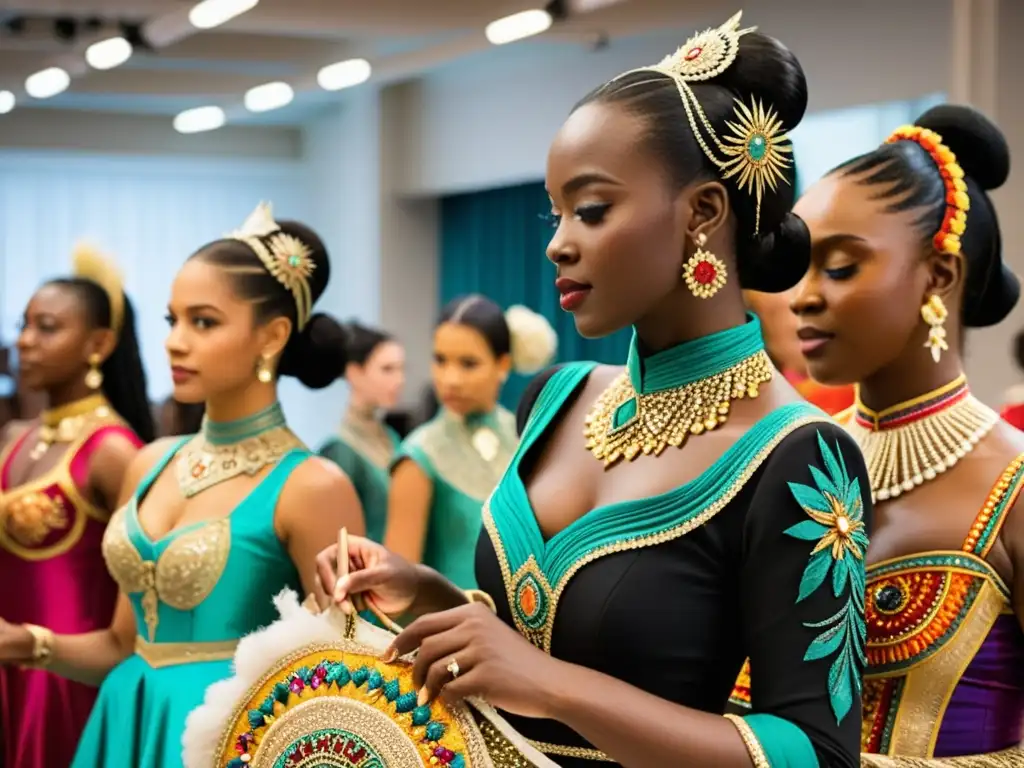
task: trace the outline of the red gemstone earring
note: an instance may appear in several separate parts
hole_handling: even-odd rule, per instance
[[[727,277],[727,272],[725,264],[710,252],[704,249],[707,239],[705,233],[699,233],[696,238],[697,250],[683,266],[683,277],[689,290],[698,298],[708,299],[715,295],[721,287],[725,285]]]

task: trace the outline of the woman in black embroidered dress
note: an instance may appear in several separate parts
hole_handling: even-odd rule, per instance
[[[721,27],[696,36],[660,65],[629,72],[596,89],[575,108],[550,148],[547,177],[556,228],[547,256],[557,266],[561,301],[584,336],[601,336],[630,325],[636,329],[626,369],[569,363],[534,383],[520,450],[489,502],[476,560],[478,582],[496,603],[497,617],[429,569],[413,566],[363,538],[350,541],[350,574],[337,581],[334,547],[319,555],[321,585],[348,611],[350,594],[365,593],[385,612],[421,616],[395,640],[391,655],[418,650],[415,673],[423,698],[481,696],[503,711],[515,728],[563,767],[578,768],[600,762],[638,767],[857,766],[863,638],[863,558],[870,507],[864,463],[851,439],[819,410],[805,403],[768,362],[757,321],[745,313],[740,286],[777,292],[797,284],[809,261],[809,233],[792,211],[791,147],[782,132],[800,122],[807,100],[805,77],[795,57],[775,39],[739,27],[739,14]],[[754,712],[744,718],[721,716],[733,682],[747,653],[757,671]]]

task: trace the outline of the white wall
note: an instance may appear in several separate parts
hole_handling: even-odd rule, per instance
[[[693,10],[680,9],[678,29],[629,40],[614,41],[607,49],[593,53],[581,47],[532,42],[480,54],[424,78],[422,92],[414,95],[416,110],[407,116],[408,130],[402,150],[407,163],[397,188],[410,195],[434,195],[505,185],[543,177],[548,145],[574,103],[594,87],[621,72],[655,62],[684,43],[694,27],[724,22],[725,9],[707,10],[708,2],[695,2]],[[808,76],[811,112],[861,104],[909,99],[946,90],[949,70],[947,44],[950,32],[950,0],[929,0],[926,14],[918,3],[895,3],[890,0],[866,0],[860,3],[822,3],[815,0],[753,0],[744,4],[744,21],[782,39],[799,57]],[[841,132],[835,136],[838,145],[844,140]]]

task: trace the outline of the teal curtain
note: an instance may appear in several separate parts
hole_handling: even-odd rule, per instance
[[[553,231],[546,215],[550,213],[550,203],[542,183],[529,183],[515,186],[446,197],[441,200],[440,243],[440,300],[442,305],[457,296],[473,293],[486,295],[503,307],[522,304],[546,317],[557,331],[559,345],[558,361],[591,360],[606,363],[624,364],[631,332],[628,328],[603,339],[587,340],[577,334],[571,315],[560,309],[554,282],[557,270],[544,254]],[[512,376],[502,392],[504,406],[514,409],[529,377]]]

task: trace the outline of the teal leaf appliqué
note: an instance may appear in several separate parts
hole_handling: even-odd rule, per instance
[[[805,662],[832,658],[828,681],[831,707],[839,724],[850,711],[861,693],[861,672],[866,661],[865,582],[864,558],[868,544],[863,518],[864,511],[861,491],[857,479],[850,477],[838,445],[832,451],[819,432],[817,436],[823,468],[809,466],[814,485],[788,483],[794,498],[809,517],[786,530],[785,534],[796,539],[815,543],[801,579],[796,603],[805,600],[825,585],[831,575],[829,590],[835,598],[847,597],[838,611],[823,621],[803,624],[820,632],[811,642],[804,656]]]

